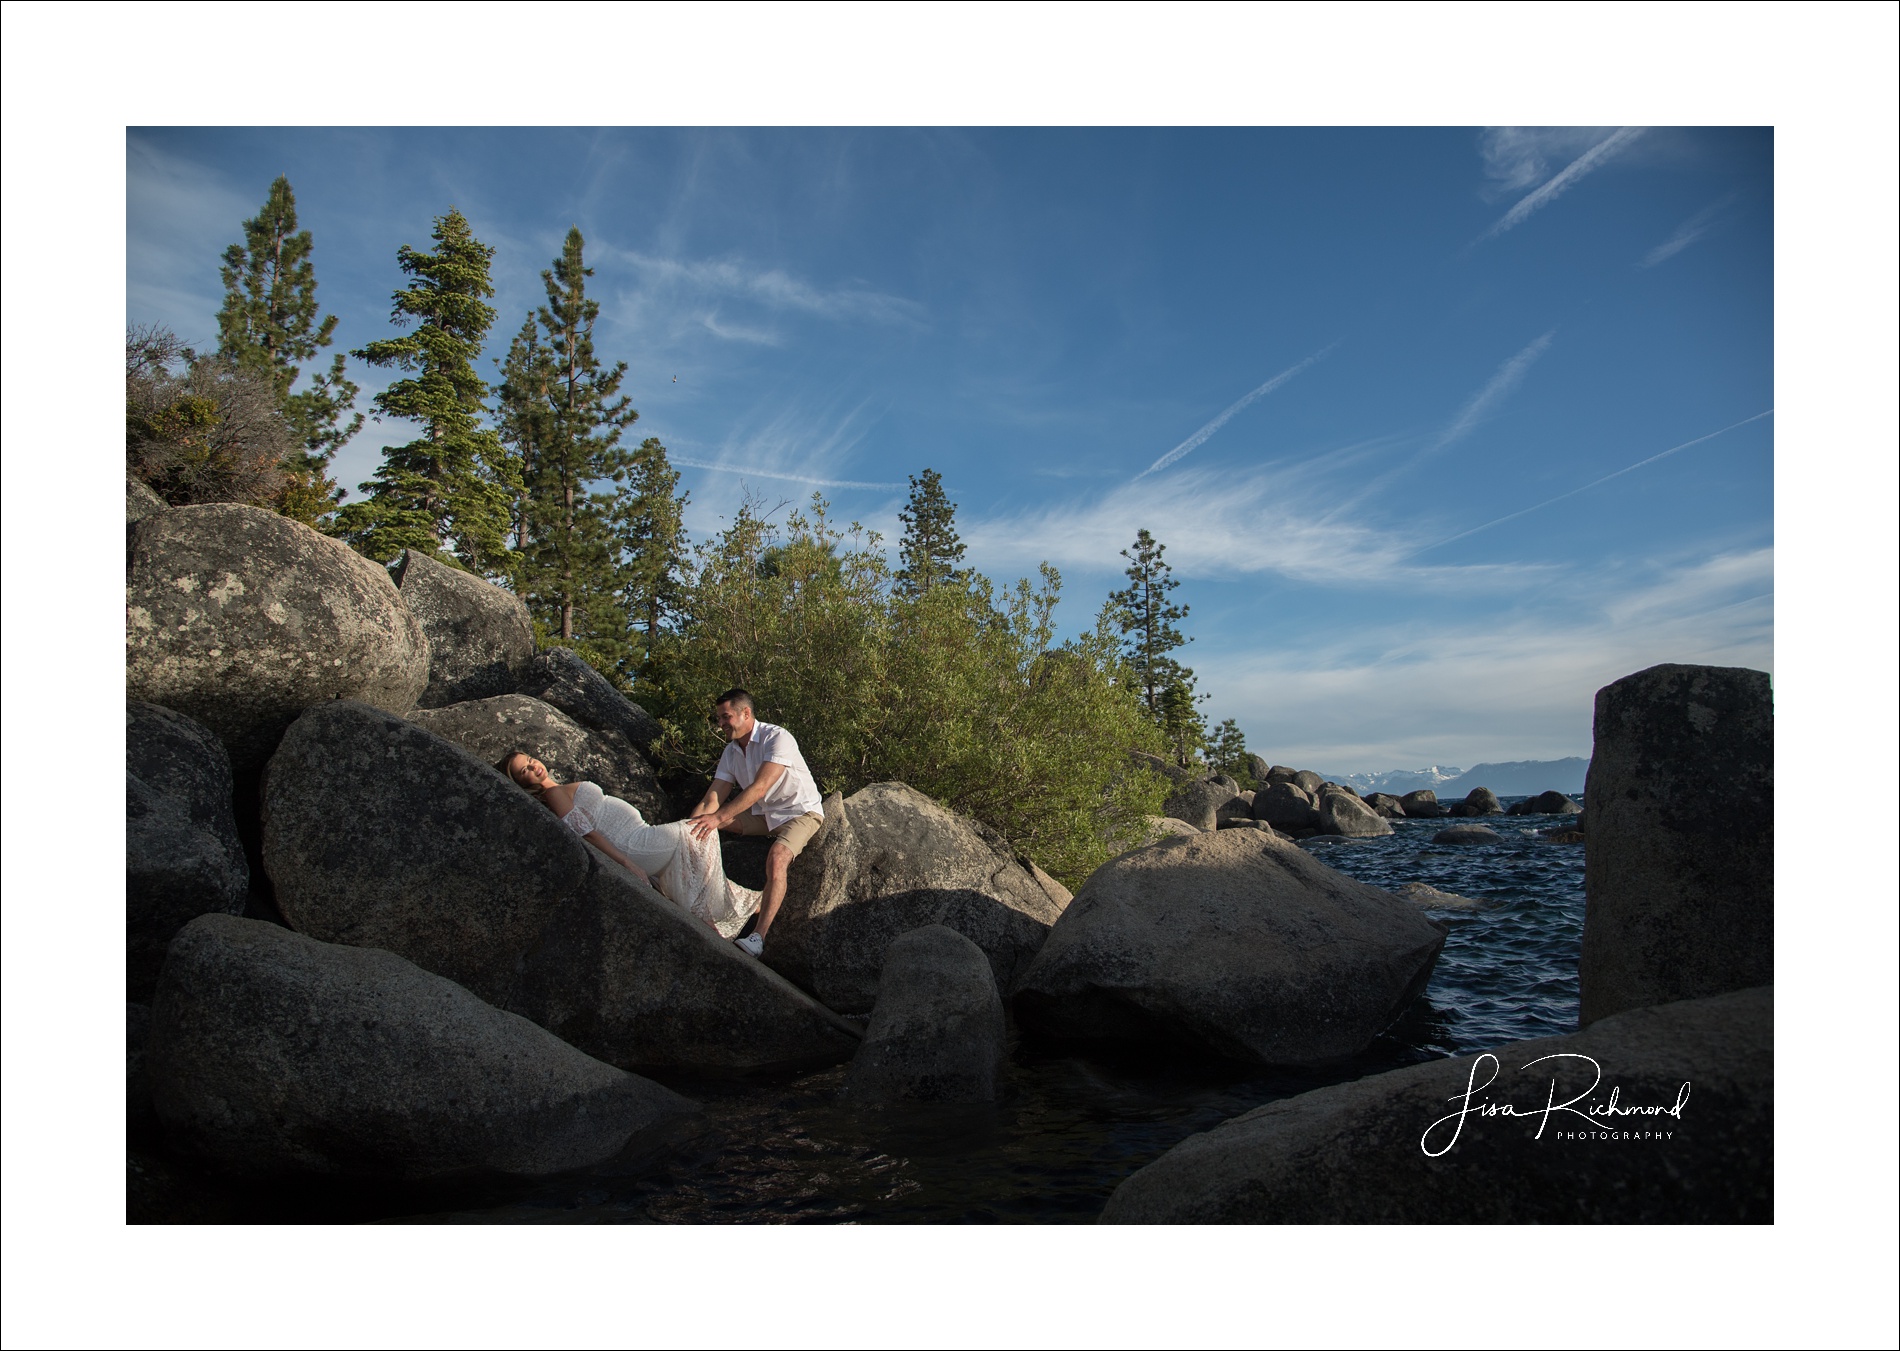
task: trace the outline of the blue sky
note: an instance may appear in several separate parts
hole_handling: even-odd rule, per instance
[[[1065,627],[1084,627],[1119,578],[1119,552],[1145,526],[1169,547],[1210,717],[1233,717],[1268,758],[1343,772],[1589,754],[1592,693],[1605,682],[1663,660],[1773,668],[1773,136],[1768,129],[624,130],[137,129],[127,132],[128,323],[160,322],[201,343],[214,340],[218,258],[279,172],[291,177],[340,349],[386,335],[399,244],[427,247],[432,218],[456,205],[496,252],[496,356],[523,319],[570,224],[585,233],[602,355],[628,361],[640,435],[658,435],[681,465],[696,538],[717,530],[748,488],[776,502],[823,490],[838,515],[896,535],[907,474],[941,471],[976,566],[1005,581],[1052,561],[1063,573]],[[371,422],[336,464],[352,489],[403,430]],[[354,363],[364,405],[386,377]]]

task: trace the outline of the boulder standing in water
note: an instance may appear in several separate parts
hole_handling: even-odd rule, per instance
[[[185,927],[173,944],[152,1009],[147,1064],[154,1104],[174,1143],[218,1171],[244,1175],[304,1173],[365,1178],[422,1179],[475,1170],[538,1176],[584,1167],[658,1146],[698,1111],[694,1102],[587,1056],[525,1019],[490,1007],[465,989],[387,952],[322,943],[264,922],[208,915]]]
[[[234,819],[232,774],[225,748],[207,728],[172,710],[131,699],[126,712],[127,799],[126,878],[128,1001],[148,1002],[171,938],[190,920],[205,913],[240,913],[246,904],[250,875]]]
[[[857,1101],[984,1102],[996,1100],[1002,1082],[1005,1056],[1005,1017],[990,964],[982,950],[954,930],[935,924],[900,934],[887,949],[877,998],[864,1041],[851,1063],[846,1082],[846,1093]]]
[[[1586,912],[1579,974],[1583,1023],[1623,1010],[1771,983],[1773,976],[1773,716],[1770,680],[1764,671],[1663,664],[1607,685],[1596,694],[1593,755],[1586,792],[1590,817],[1585,865]]]
[[[1576,814],[1582,811],[1581,805],[1557,790],[1550,790],[1514,804],[1507,813],[1511,815],[1558,814]]]
[[[312,708],[292,726],[269,767],[264,784],[264,860],[290,927],[323,941],[384,948],[462,985],[493,1005],[521,1013],[596,1057],[624,1068],[696,1066],[738,1070],[846,1060],[857,1047],[858,1032],[675,904],[588,848],[542,804],[493,769],[425,729],[365,705],[341,701]]]
[[[1290,781],[1279,781],[1256,793],[1252,806],[1255,818],[1283,832],[1307,832],[1318,828],[1320,823],[1319,811],[1308,794]]]
[[[1330,869],[1301,849],[1262,831],[1229,831],[1170,839],[1107,863],[1089,877],[1016,987],[1012,1003],[1023,1025],[1062,1041],[1158,1043],[1189,1047],[1244,1061],[1282,1065],[1316,1064],[1357,1054],[1373,1041],[1425,987],[1445,933],[1405,901]]]
[[[876,1001],[885,951],[900,933],[937,923],[958,931],[986,953],[999,986],[1006,989],[1039,948],[1062,909],[1020,864],[1003,838],[902,783],[871,784],[847,800],[831,795],[824,804],[825,825],[792,866],[787,898],[766,939],[763,960],[831,1008],[845,1014],[869,1013]]]
[[[405,606],[385,570],[340,542],[273,512],[232,503],[174,508],[146,517],[132,531],[128,576],[127,696],[178,710],[210,728],[225,743],[237,779],[247,781],[268,757],[286,727],[306,708],[335,699],[352,699],[401,713],[411,707],[427,682],[429,648],[418,621]]]
[[[409,549],[400,556],[394,570],[402,600],[419,621],[430,648],[428,683],[417,702],[426,709],[514,692],[534,652],[533,630],[526,607],[519,597],[468,572]]]
[[[652,769],[619,731],[586,729],[552,706],[530,696],[507,694],[411,713],[410,720],[451,741],[487,763],[496,764],[503,755],[519,749],[543,761],[560,782],[594,781],[609,795],[628,801],[651,823],[666,821],[670,810]]]
[[[1447,815],[1447,811],[1438,801],[1434,790],[1424,789],[1406,793],[1399,799],[1401,808],[1408,818],[1423,819],[1433,819]]]
[[[1450,807],[1451,814],[1463,816],[1478,816],[1504,814],[1502,804],[1494,792],[1488,788],[1480,786],[1472,789],[1463,801]]]
[[[1627,1012],[1573,1035],[1515,1043],[1478,1056],[1433,1061],[1281,1099],[1183,1142],[1118,1186],[1100,1218],[1106,1223],[1697,1224],[1773,1222],[1773,990],[1761,989]],[[1543,1119],[1555,1078],[1556,1103],[1582,1100]],[[1485,1104],[1514,1106],[1520,1115],[1483,1115]]]

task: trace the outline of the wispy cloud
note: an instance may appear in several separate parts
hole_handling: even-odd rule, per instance
[[[1394,568],[1418,546],[1414,534],[1322,514],[1332,495],[1326,488],[1340,472],[1350,472],[1361,448],[1353,447],[1338,454],[1269,465],[1238,474],[1226,470],[1188,469],[1160,479],[1127,482],[1093,499],[1070,497],[1039,508],[971,520],[961,531],[977,566],[1000,573],[1033,568],[1040,560],[1091,573],[1111,570],[1119,554],[1144,527],[1166,542],[1170,560],[1183,576],[1229,579],[1269,573],[1314,583],[1383,586],[1394,581]],[[1530,586],[1535,569],[1477,566],[1407,569],[1406,582],[1428,588],[1441,584],[1471,590]]]
[[[1647,128],[1623,126],[1583,153],[1552,178],[1520,200],[1475,242],[1482,242],[1507,232],[1566,192],[1584,177],[1601,166],[1643,134]]]
[[[900,483],[847,480],[819,477],[807,474],[762,469],[755,466],[699,460],[674,454],[668,457],[671,464],[753,478],[786,481],[823,487],[890,491],[902,489],[905,485]]]
[[[646,286],[708,296],[723,296],[746,300],[769,311],[797,313],[838,321],[860,321],[886,325],[921,326],[928,316],[923,306],[914,301],[858,285],[826,288],[811,284],[779,268],[758,269],[733,260],[671,258],[625,249],[612,249],[613,258],[636,272]],[[736,334],[742,341],[758,341],[753,332],[740,330]]]
[[[1181,443],[1160,457],[1134,478],[1138,480],[1167,468],[1207,441],[1235,415],[1253,402],[1281,386],[1331,352],[1339,344],[1335,342],[1268,380],[1240,398]]]
[[[1360,621],[1335,633],[1196,653],[1194,666],[1218,716],[1234,716],[1247,734],[1250,748],[1276,761],[1346,772],[1414,766],[1589,754],[1594,691],[1619,677],[1665,661],[1769,668],[1773,660],[1773,549],[1745,548],[1670,560],[1644,561],[1578,578],[1543,610],[1481,619],[1406,621],[1371,627]],[[1420,706],[1433,710],[1428,721],[1416,717]]]
[[[1576,488],[1515,512],[1494,519],[1426,546],[1416,552],[1421,554],[1531,513],[1589,490],[1681,451],[1713,439],[1735,429],[1771,416],[1774,410],[1769,409],[1718,430],[1685,442]]]
[[[1678,254],[1706,233],[1719,213],[1734,200],[1734,194],[1729,194],[1684,221],[1668,239],[1648,252],[1637,266],[1644,268],[1652,267]]]
[[[1393,478],[1409,470],[1468,435],[1521,383],[1529,369],[1551,344],[1556,330],[1550,330],[1533,340],[1502,364],[1485,385],[1466,402],[1450,423],[1410,457],[1375,477],[1333,509],[1329,516],[1341,514],[1369,497]]]
[[[1568,162],[1608,136],[1615,127],[1539,127],[1493,126],[1480,132],[1479,145],[1486,181],[1483,192],[1488,201],[1521,193],[1543,182],[1551,175],[1551,162]]]

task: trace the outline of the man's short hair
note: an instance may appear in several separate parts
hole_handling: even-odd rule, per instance
[[[714,707],[730,704],[756,713],[755,705],[751,694],[743,688],[733,688],[716,697],[713,701]]]

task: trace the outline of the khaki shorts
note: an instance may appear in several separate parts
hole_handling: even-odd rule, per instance
[[[824,824],[824,817],[817,813],[808,813],[769,830],[765,826],[764,816],[749,811],[740,815],[733,823],[736,833],[742,836],[768,835],[776,842],[786,845],[795,859]]]

